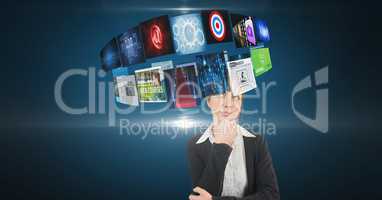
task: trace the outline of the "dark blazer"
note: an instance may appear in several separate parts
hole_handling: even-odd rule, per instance
[[[197,135],[189,140],[188,147],[188,154],[189,166],[193,187],[199,186],[207,191],[212,195],[214,200],[279,200],[280,198],[278,185],[276,175],[273,166],[271,157],[265,139],[260,135],[256,135],[256,137],[243,137],[245,153],[248,183],[243,198],[229,197],[221,197],[223,185],[224,173],[227,162],[232,149],[228,144],[211,144],[208,139],[204,143],[196,144],[201,135]]]

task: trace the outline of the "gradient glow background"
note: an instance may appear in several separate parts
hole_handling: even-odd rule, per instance
[[[107,114],[74,116],[66,114],[59,109],[54,100],[54,83],[59,75],[70,68],[86,68],[100,65],[99,51],[111,38],[148,19],[165,14],[180,14],[186,11],[214,7],[265,19],[270,29],[272,39],[270,46],[273,69],[256,81],[264,82],[277,81],[277,86],[269,91],[267,119],[275,121],[278,135],[267,137],[279,181],[282,199],[381,199],[380,181],[382,166],[379,153],[381,138],[380,113],[380,48],[379,7],[365,1],[333,1],[325,0],[308,2],[295,0],[281,1],[270,0],[214,1],[135,1],[69,1],[63,2],[39,1],[2,4],[1,54],[3,67],[1,104],[0,173],[2,195],[10,195],[12,199],[38,197],[44,199],[186,199],[191,188],[187,169],[185,144],[190,135],[179,137],[174,140],[159,135],[142,140],[138,137],[119,135],[118,129],[107,128]],[[330,129],[328,134],[321,134],[305,125],[295,117],[291,109],[290,96],[293,87],[300,79],[329,64]],[[77,76],[67,81],[63,90],[66,103],[74,107],[80,107],[88,103],[86,78]],[[297,98],[298,109],[313,113],[314,94],[312,90]],[[178,119],[181,113],[173,110],[164,114],[169,118]],[[136,121],[156,120],[158,116],[145,117],[137,115]],[[259,101],[245,101],[244,106],[259,106]],[[253,121],[264,115],[243,117],[243,121]],[[112,81],[112,76],[110,72],[107,76],[96,81]],[[198,115],[197,120],[209,119],[207,115]]]

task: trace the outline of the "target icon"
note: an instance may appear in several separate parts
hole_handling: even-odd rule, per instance
[[[211,35],[219,42],[225,39],[226,29],[225,23],[222,16],[219,12],[215,11],[214,11],[210,13],[209,18],[209,26]]]

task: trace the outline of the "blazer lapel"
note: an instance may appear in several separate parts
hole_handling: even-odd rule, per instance
[[[255,148],[255,138],[246,137],[242,137],[244,138],[244,142],[245,154],[247,174],[248,184],[246,191],[246,194],[249,194],[254,192],[254,184],[255,174],[254,172],[255,168],[254,164]]]

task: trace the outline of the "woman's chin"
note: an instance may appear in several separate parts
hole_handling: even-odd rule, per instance
[[[232,114],[230,115],[224,115],[223,118],[229,121],[233,121],[237,119],[238,117],[238,115],[236,114]]]

